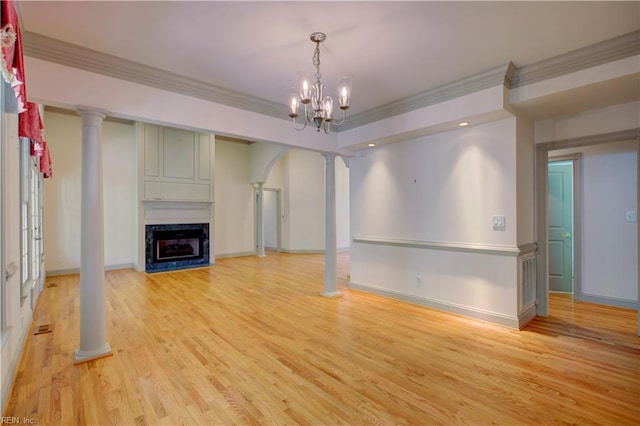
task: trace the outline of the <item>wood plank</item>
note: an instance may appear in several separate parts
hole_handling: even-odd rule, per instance
[[[45,287],[33,316],[33,324],[52,324],[53,332],[28,336],[17,376],[4,415],[34,418],[37,423],[54,424],[429,424],[539,424],[560,423],[637,425],[640,417],[640,339],[636,336],[634,311],[571,301],[567,296],[550,294],[550,317],[534,319],[524,330],[519,331],[348,289],[349,253],[339,253],[338,278],[342,299],[320,298],[324,283],[323,255],[268,253],[267,257],[220,258],[214,267],[157,274],[140,273],[130,270],[106,272],[107,335],[115,356],[73,366],[73,353],[79,342],[79,275],[55,277],[56,286]]]

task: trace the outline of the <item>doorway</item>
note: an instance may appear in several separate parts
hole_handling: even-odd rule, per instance
[[[574,163],[578,159],[570,159],[564,160],[550,159],[548,166],[548,192],[547,196],[548,202],[547,224],[548,228],[548,275],[550,292],[570,294],[574,296],[579,293],[575,291],[574,234],[575,236],[574,217],[576,211],[574,207]]]
[[[263,193],[263,214],[264,236],[264,245],[265,249],[280,252],[282,251],[282,234],[281,230],[282,226],[281,201],[281,190],[272,188],[264,188]]]
[[[574,282],[573,293],[575,301],[586,301],[630,308],[637,311],[637,329],[640,336],[640,282],[637,278],[640,252],[635,254],[640,243],[640,231],[636,225],[635,214],[640,204],[640,174],[637,169],[640,162],[640,147],[639,128],[622,131],[537,144],[536,149],[536,229],[538,243],[536,307],[537,316],[548,316],[549,282],[549,267],[548,185],[549,175],[548,170],[550,161],[573,160],[574,214],[573,234],[574,260]],[[586,159],[576,152],[590,151],[589,155],[612,151],[625,152],[625,166],[619,169],[618,163],[610,163],[609,168],[595,174],[593,158]],[[626,192],[615,190],[605,189],[611,187],[601,185],[611,173],[606,170],[624,171],[627,182],[636,181],[635,185],[625,183]],[[598,283],[613,282],[623,285],[635,282],[638,292],[635,298],[632,287],[610,286],[604,291],[596,292]],[[605,221],[596,222],[594,214],[602,207],[606,208]],[[623,273],[629,278],[615,280],[597,275],[612,273],[619,275]],[[606,247],[619,247],[622,237],[629,248],[618,252]],[[596,259],[606,260],[610,265],[620,264],[624,266],[605,269],[602,262]],[[585,229],[584,239],[590,238],[586,246],[588,250],[580,253],[584,245],[582,235],[583,225]],[[586,212],[591,213],[590,220],[586,215],[584,225],[580,216]],[[624,201],[624,206],[617,201],[611,202],[611,195]],[[552,154],[575,156],[575,158],[557,157]],[[577,194],[590,187],[590,194]],[[618,293],[606,293],[614,288]],[[629,158],[635,158],[632,165]],[[589,261],[595,255],[596,261]],[[635,202],[627,203],[635,198]]]

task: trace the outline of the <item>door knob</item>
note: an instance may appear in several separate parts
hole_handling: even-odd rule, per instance
[[[570,238],[572,236],[571,233],[567,232],[563,233],[561,235],[562,238]]]

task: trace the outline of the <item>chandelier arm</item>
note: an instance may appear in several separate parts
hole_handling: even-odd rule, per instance
[[[300,131],[304,130],[307,126],[308,121],[306,119],[303,123],[302,127],[299,127],[301,128],[296,127],[297,122],[296,121],[296,116],[293,116],[292,119],[292,123],[293,127],[295,130]]]
[[[343,115],[342,119],[339,122],[333,121],[334,126],[336,126],[336,127],[341,125],[345,122],[346,118],[346,109],[342,109]]]
[[[308,105],[310,104],[305,104],[305,109],[304,114],[306,122],[308,123],[313,121],[313,116],[314,118],[315,111],[312,107],[308,108]]]

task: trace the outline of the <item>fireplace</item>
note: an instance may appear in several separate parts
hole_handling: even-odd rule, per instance
[[[145,265],[146,272],[153,272],[182,269],[210,265],[209,252],[209,224],[201,223],[199,224],[173,224],[145,225],[146,244],[145,255],[146,260]]]

